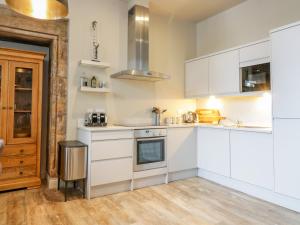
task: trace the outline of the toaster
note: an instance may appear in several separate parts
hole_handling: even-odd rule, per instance
[[[92,127],[103,127],[107,126],[107,117],[106,113],[94,112],[90,113],[87,113],[85,117],[85,126]]]

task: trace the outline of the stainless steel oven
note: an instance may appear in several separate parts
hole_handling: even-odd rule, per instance
[[[134,162],[133,168],[135,172],[141,171],[158,168],[167,167],[167,160],[166,162],[167,155],[167,148],[166,143],[167,129],[142,129],[135,131],[135,144],[134,155],[133,164]]]

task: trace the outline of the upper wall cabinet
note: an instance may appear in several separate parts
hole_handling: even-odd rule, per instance
[[[239,93],[239,50],[231,51],[210,57],[209,70],[210,75],[209,78],[209,89],[211,94],[221,95],[228,94]]]
[[[262,42],[245,47],[240,49],[240,62],[241,66],[247,66],[251,65],[260,64],[268,62],[270,62],[271,50],[270,41],[267,40],[267,41]]]
[[[186,97],[201,97],[211,95],[236,95],[241,93],[240,76],[240,67],[244,67],[262,64],[270,62],[271,51],[270,40],[262,40],[264,41],[257,42],[225,51],[206,56],[186,62],[185,67],[185,93]]]
[[[190,98],[194,97],[205,96],[209,94],[209,84],[208,86],[209,78],[209,62],[208,58],[203,58],[205,59],[201,59],[189,62],[185,64],[185,96]]]
[[[294,102],[300,99],[300,91],[299,87],[300,79],[300,25],[274,32],[271,34],[272,48],[272,85],[273,107],[273,116],[276,118],[300,118],[300,104]]]

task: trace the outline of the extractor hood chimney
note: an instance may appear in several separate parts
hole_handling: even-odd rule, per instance
[[[135,5],[129,9],[128,16],[128,69],[115,74],[111,75],[112,78],[125,79],[137,80],[152,81],[158,81],[166,79],[169,79],[169,76],[159,72],[150,71],[149,68],[149,8],[144,5]]]

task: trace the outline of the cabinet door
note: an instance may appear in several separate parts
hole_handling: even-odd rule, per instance
[[[275,168],[275,191],[281,194],[300,199],[300,160],[300,131],[300,119],[276,119],[274,122],[274,160]]]
[[[205,59],[201,59],[194,61],[186,63],[185,68],[185,93],[186,97],[191,97],[204,96],[209,94],[209,90],[208,85],[209,87],[208,81],[209,83],[209,70],[208,72],[209,66],[209,60],[210,59],[206,58]]]
[[[296,26],[279,32],[276,32],[271,35],[272,45],[272,75],[271,73],[272,80],[272,84],[273,114],[275,118],[300,118],[300,104],[294,102],[300,98],[300,87],[299,89],[300,78],[300,26]]]
[[[270,41],[264,41],[266,42],[259,43],[249,46],[245,47],[240,49],[240,62],[257,61],[265,58],[269,58],[271,55],[271,50]]]
[[[197,168],[197,162],[196,155],[197,157],[196,136],[196,130],[193,128],[168,128],[167,146],[168,152],[167,151],[168,164],[168,168],[169,172],[173,172],[191,169]]]
[[[239,81],[239,51],[235,50],[214,56],[210,58],[209,67],[209,90],[211,94],[221,94],[219,95],[226,94],[239,93],[240,86]]]
[[[8,75],[7,77],[8,62],[4,60],[0,60],[0,139],[4,140],[4,143],[6,143],[6,124],[7,106],[7,87]]]
[[[217,174],[226,176],[230,176],[230,153],[229,134],[228,130],[208,128],[198,128],[198,167],[205,170],[213,172]]]
[[[132,158],[120,158],[122,159],[117,159],[92,162],[91,167],[91,185],[94,186],[119,182],[130,180],[132,179],[133,169],[133,163]]]
[[[7,141],[9,144],[30,143],[35,143],[37,136],[37,121],[38,99],[38,64],[19,62],[15,62],[11,61],[9,64],[9,80],[8,91],[9,95],[8,102]]]
[[[273,143],[272,134],[249,132],[231,131],[230,135],[231,155],[231,174],[232,178],[272,190],[274,189],[274,176],[273,153]]]

